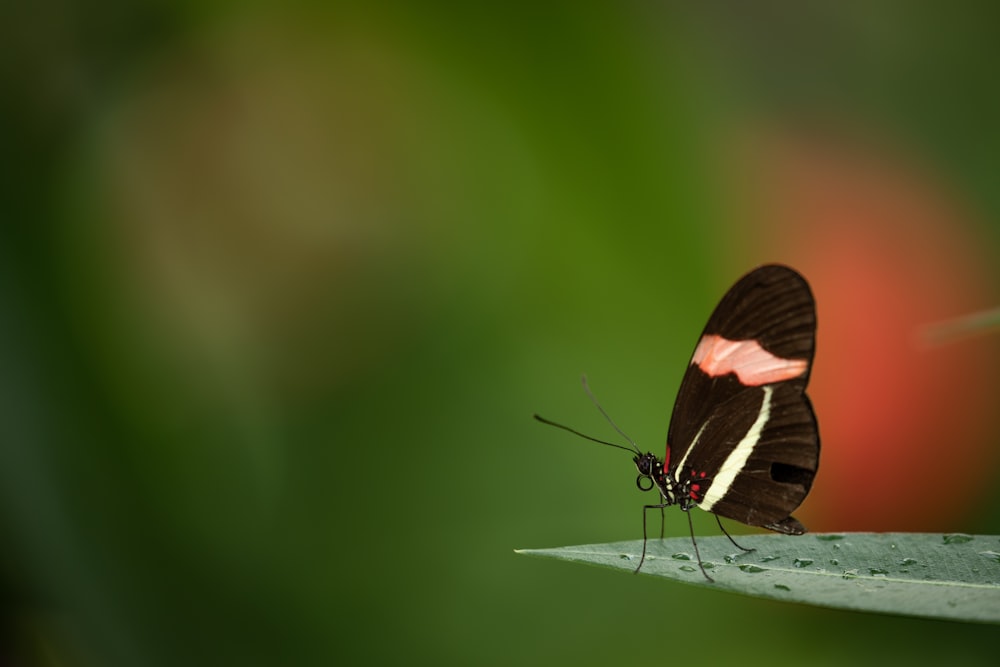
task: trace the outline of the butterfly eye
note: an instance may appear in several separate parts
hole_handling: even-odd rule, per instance
[[[657,460],[650,452],[641,456],[637,456],[633,458],[635,465],[641,476],[650,477],[655,475],[660,467]]]

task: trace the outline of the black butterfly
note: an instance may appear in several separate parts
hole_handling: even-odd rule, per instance
[[[800,535],[807,529],[790,514],[802,503],[810,489],[818,467],[820,447],[817,424],[806,390],[814,354],[816,324],[815,303],[806,279],[791,268],[767,264],[746,274],[726,293],[707,322],[680,387],[669,426],[665,459],[643,452],[598,407],[616,430],[632,444],[630,448],[594,438],[535,415],[535,419],[598,442],[634,452],[640,490],[659,490],[661,502],[644,506],[644,545],[637,573],[644,563],[646,535],[645,511],[677,505],[686,512],[695,506],[720,516],[787,534]],[[692,540],[701,570],[711,580],[703,566],[691,526]],[[720,528],[738,548],[742,548],[727,533],[719,521]]]

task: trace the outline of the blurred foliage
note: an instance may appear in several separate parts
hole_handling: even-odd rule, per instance
[[[515,558],[512,548],[635,538],[641,514],[628,463],[611,450],[571,449],[529,419],[535,409],[592,432],[604,427],[576,386],[584,370],[609,411],[640,442],[660,448],[671,401],[695,336],[722,288],[755,263],[780,259],[758,244],[719,170],[729,141],[746,125],[821,122],[892,139],[937,168],[989,220],[1000,220],[994,162],[999,150],[992,10],[961,2],[935,13],[899,3],[802,8],[790,2],[472,7],[441,3],[324,6],[40,1],[0,7],[0,372],[0,511],[4,657],[24,664],[101,665],[402,663],[425,659],[440,664],[598,664],[641,656],[757,663],[877,664],[892,659],[978,664],[992,659],[992,633],[978,627],[803,609]],[[996,532],[1000,518],[994,504],[955,521],[978,522],[969,532]],[[960,479],[940,490],[924,491],[962,497]],[[667,531],[686,532],[684,516],[673,516]],[[695,528],[710,534],[715,521],[698,515]],[[997,225],[976,230],[994,240]]]

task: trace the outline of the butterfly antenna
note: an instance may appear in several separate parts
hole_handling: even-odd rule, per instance
[[[542,423],[562,429],[583,438],[597,443],[606,445],[632,452],[633,450],[627,447],[622,446],[618,444],[606,441],[587,435],[569,427],[552,421],[542,417],[534,413],[533,418]]]
[[[585,374],[581,378],[582,385],[586,394],[612,427],[628,442],[630,443],[634,451],[641,454],[641,451],[637,445],[614,421],[603,408],[590,389]]]

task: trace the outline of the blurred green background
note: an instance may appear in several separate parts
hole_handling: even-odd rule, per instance
[[[495,7],[432,3],[339,6],[43,0],[0,8],[0,235],[0,502],[3,658],[24,665],[602,664],[643,660],[751,665],[928,663],[993,664],[996,628],[796,607],[516,556],[512,549],[638,538],[641,502],[628,458],[532,423],[534,410],[604,438],[608,429],[578,388],[582,371],[615,419],[644,446],[660,453],[673,396],[697,334],[723,289],[755,264],[777,259],[816,276],[822,347],[836,353],[838,339],[822,337],[840,277],[862,275],[849,262],[823,274],[837,221],[760,222],[775,207],[755,199],[755,176],[800,199],[757,155],[818,128],[921,168],[962,214],[936,217],[931,255],[908,254],[900,233],[881,246],[852,235],[849,257],[870,256],[941,285],[969,265],[983,268],[939,297],[947,305],[975,291],[968,308],[994,305],[1000,208],[996,11],[981,3],[953,3],[933,13],[905,3],[570,3]],[[941,478],[907,477],[876,526],[835,514],[860,462],[838,430],[834,399],[820,415],[825,437],[831,479],[809,507],[814,528],[1000,531],[995,461],[939,459],[948,429],[925,451],[900,436],[908,459],[932,461]],[[997,422],[970,417],[974,452],[997,450]],[[981,364],[979,403],[995,404],[995,366]],[[911,499],[943,509],[944,525],[912,510]],[[715,535],[713,518],[697,513],[696,530]],[[666,530],[684,535],[687,520],[676,511]],[[879,466],[873,489],[901,475]],[[850,283],[848,307],[869,287]],[[838,374],[850,395],[860,378]]]

